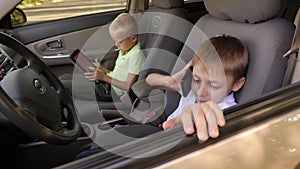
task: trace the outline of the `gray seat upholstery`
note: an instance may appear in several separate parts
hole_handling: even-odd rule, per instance
[[[153,0],[152,2],[153,6],[150,6],[149,9],[144,12],[138,17],[139,33],[139,40],[146,57],[146,60],[138,79],[139,82],[143,81],[149,73],[171,74],[173,68],[178,58],[178,56],[193,26],[188,12],[183,8],[184,0]],[[134,91],[135,95],[139,97],[138,102],[134,102],[134,108],[131,116],[137,119],[145,119],[142,117],[138,117],[134,115],[135,111],[142,110],[146,113],[155,111],[157,116],[163,113],[165,104],[164,101],[164,94],[158,90],[153,91],[145,98],[141,98],[141,93],[145,93],[145,83],[142,82],[134,85],[132,89]],[[136,113],[138,116],[142,113],[138,112]],[[130,95],[133,99],[135,96]],[[140,84],[144,84],[141,87]]]
[[[153,5],[149,7],[149,9],[140,14],[135,14],[139,28],[139,41],[146,57],[146,60],[138,79],[140,80],[145,78],[150,72],[171,73],[173,67],[188,35],[193,26],[190,20],[188,12],[183,7],[183,0],[153,0]],[[79,111],[84,113],[80,113],[82,121],[97,122],[98,118],[94,118],[95,110],[100,109],[102,110],[113,109],[123,110],[127,112],[131,110],[124,106],[123,103],[128,102],[129,98],[124,96],[122,102],[106,102],[98,101],[97,104],[84,101],[79,101],[83,104],[78,107]],[[144,107],[150,106],[148,103],[139,104]],[[130,93],[130,97],[134,98],[135,96]],[[176,25],[176,29],[172,29],[175,27]],[[179,27],[178,25],[183,25]]]
[[[171,73],[173,67],[181,50],[188,35],[193,26],[190,22],[190,18],[188,13],[183,7],[183,0],[153,0],[152,3],[153,5],[149,7],[146,11],[142,13],[139,19],[139,40],[141,44],[143,50],[147,59],[142,71],[140,74],[139,79],[143,79],[151,72],[155,71],[160,72]]]
[[[193,28],[189,35],[172,72],[176,72],[184,67],[186,63],[192,59],[194,52],[203,41],[211,37],[222,34],[227,34],[239,38],[247,45],[249,52],[249,66],[246,83],[238,97],[239,102],[245,101],[280,87],[286,67],[286,60],[281,57],[289,48],[291,43],[294,30],[294,25],[287,20],[275,17],[279,9],[280,0],[204,0],[206,6],[209,13],[200,19]],[[138,137],[144,136],[158,131],[157,128],[150,129],[148,125],[136,125],[138,126],[118,128],[116,130],[123,134]],[[165,111],[167,115],[173,112],[177,106],[176,101],[178,102],[180,97],[176,92],[171,92],[167,91],[166,95],[167,99],[166,107]]]
[[[291,22],[281,18],[277,18],[276,16],[280,8],[280,0],[204,0],[205,5],[209,13],[198,20],[188,38],[173,71],[176,72],[182,68],[193,56],[194,52],[197,48],[205,39],[222,34],[234,36],[242,40],[248,48],[249,54],[249,63],[248,72],[246,76],[246,81],[245,85],[236,96],[238,102],[243,102],[281,87],[282,82],[287,64],[287,60],[282,57],[284,53],[288,50],[292,41],[294,26]],[[174,102],[175,97],[173,95],[170,102]],[[174,108],[171,109],[166,111],[172,112]]]
[[[140,14],[135,14],[139,28],[139,41],[146,57],[145,63],[139,76],[138,80],[142,81],[148,74],[153,72],[170,74],[181,50],[193,26],[193,25],[190,21],[189,13],[183,8],[184,0],[152,0],[153,6],[150,6],[148,10]],[[135,110],[137,110],[137,114],[142,114],[140,111],[145,110],[144,112],[149,113],[149,110],[158,112],[161,111],[164,107],[163,99],[164,95],[159,95],[162,93],[159,93],[154,96],[151,96],[145,100],[141,100]],[[97,110],[96,106],[89,103],[83,102],[84,106],[80,106],[81,112],[85,112],[80,119],[85,122],[92,123],[96,123],[102,120],[95,117],[93,110]],[[128,123],[143,122],[139,121],[139,117],[134,116],[134,117],[128,115],[127,112],[120,111],[119,105],[115,105],[118,110],[115,111],[116,114],[120,113]],[[128,126],[128,131],[136,132],[139,136],[139,131],[148,132],[142,128],[135,130]],[[101,114],[105,116],[110,114],[114,111],[101,110]],[[106,103],[101,103],[99,107],[104,109],[109,108],[109,106],[103,107]],[[156,127],[153,131],[158,131]],[[144,91],[143,85],[141,91]],[[153,102],[148,100],[156,100]],[[122,130],[122,128],[118,128],[118,130]]]

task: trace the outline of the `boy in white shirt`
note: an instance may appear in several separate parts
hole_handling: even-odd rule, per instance
[[[154,73],[149,75],[146,79],[146,81],[149,85],[163,89],[178,91],[182,95],[181,81],[185,74],[193,67],[192,75],[191,90],[186,97],[182,96],[180,102],[177,108],[168,118],[168,120],[163,123],[163,128],[167,129],[181,123],[183,124],[184,131],[188,134],[194,133],[194,122],[197,131],[197,135],[200,140],[207,140],[209,136],[214,138],[219,135],[218,126],[225,126],[225,119],[222,110],[236,104],[233,93],[239,90],[245,84],[245,78],[248,62],[248,54],[247,49],[239,39],[229,36],[217,36],[219,37],[214,37],[202,43],[192,59],[182,70],[171,76],[168,76]]]

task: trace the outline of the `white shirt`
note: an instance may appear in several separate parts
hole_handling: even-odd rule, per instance
[[[180,95],[181,93],[181,98],[178,106],[176,110],[169,116],[167,120],[169,120],[175,118],[180,115],[181,112],[184,107],[195,103],[196,99],[196,98],[193,92],[191,91],[190,90],[189,94],[185,97],[182,96],[182,91],[179,91]],[[227,108],[236,104],[233,94],[234,93],[230,93],[225,99],[219,103],[218,104],[218,105],[223,111],[226,107]]]

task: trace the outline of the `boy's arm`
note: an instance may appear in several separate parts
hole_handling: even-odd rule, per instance
[[[201,103],[196,103],[185,107],[181,113],[181,115],[173,119],[166,121],[163,123],[163,127],[165,130],[170,128],[176,125],[181,124],[183,125],[184,130],[186,134],[194,134],[196,129],[196,131],[198,139],[204,141],[208,139],[210,137],[215,138],[219,136],[219,131],[218,126],[224,126],[225,124],[225,118],[222,111],[217,104],[211,101],[207,101],[209,102]]]
[[[103,81],[112,85],[120,89],[124,90],[128,92],[137,79],[137,75],[129,73],[127,77],[127,81],[122,81],[115,79],[111,78],[110,76],[104,75],[103,79],[102,79]]]
[[[92,81],[98,80],[103,81],[112,85],[120,89],[127,91],[129,91],[129,90],[137,79],[137,75],[129,73],[127,77],[127,81],[121,81],[113,78],[105,74],[102,70],[102,69],[97,68],[99,69],[94,69],[94,71],[84,73],[85,78]]]
[[[101,65],[99,65],[99,69],[100,69],[106,74],[110,72],[112,71],[106,68]]]
[[[155,87],[162,89],[178,91],[179,90],[179,86],[175,79],[171,76],[158,74],[159,73],[152,73],[147,76],[146,81],[150,86]]]
[[[171,76],[158,74],[159,73],[153,73],[148,75],[146,79],[146,82],[151,86],[156,87],[162,89],[172,90],[177,91],[180,89],[181,81],[181,80],[192,65],[192,64],[191,60],[185,67],[178,72]]]

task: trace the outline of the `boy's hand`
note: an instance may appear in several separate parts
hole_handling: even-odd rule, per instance
[[[199,103],[193,104],[184,108],[181,114],[181,115],[176,118],[167,121],[163,123],[163,127],[165,130],[182,123],[185,133],[189,135],[194,133],[195,131],[194,125],[196,128],[197,136],[199,140],[205,141],[206,140],[210,137],[215,138],[219,136],[219,131],[218,126],[224,126],[225,124],[225,119],[222,111],[217,104],[211,101],[210,101],[203,103]]]
[[[104,69],[100,63],[97,58],[96,58],[94,62],[92,63],[95,65],[96,69],[100,69],[100,70],[104,71]],[[91,70],[94,71],[96,70]]]
[[[95,73],[95,80],[104,80],[104,77],[107,75],[101,70],[103,69],[100,68],[96,69],[94,73]]]
[[[97,58],[96,57],[95,62],[92,63],[96,66],[94,67],[89,67],[90,72],[88,72],[84,73],[85,78],[92,81],[99,80],[103,80],[105,75],[104,70],[103,72],[102,67]]]
[[[95,66],[97,68],[101,67],[100,66],[100,64],[97,58],[96,57],[94,62],[92,62]]]
[[[179,89],[181,84],[181,81],[185,74],[189,71],[190,71],[190,67],[192,66],[192,61],[189,61],[185,67],[178,72],[173,75],[172,76],[173,80],[174,78],[174,84],[178,85],[175,87],[178,89]]]
[[[101,65],[97,58],[96,58],[94,62],[92,63],[94,64],[96,68],[100,70],[106,74],[110,72],[110,70],[106,68]],[[92,71],[94,71],[93,69]]]
[[[103,80],[105,76],[106,76],[104,72],[100,69],[93,68],[93,72],[91,68],[90,70],[92,71],[84,73],[85,78],[92,81],[99,80]]]
[[[90,72],[88,72],[84,73],[84,77],[89,80],[92,81],[94,81],[96,76],[95,77],[95,72],[96,68],[91,67],[89,68]]]

